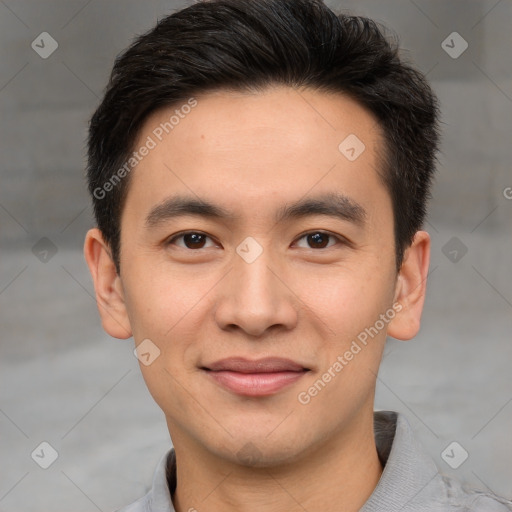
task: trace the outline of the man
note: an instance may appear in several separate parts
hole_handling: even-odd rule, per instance
[[[510,502],[487,494],[468,491],[441,474],[420,448],[406,419],[400,413],[373,411],[376,378],[387,335],[406,341],[419,331],[429,263],[430,237],[422,228],[438,142],[438,102],[422,75],[399,60],[398,51],[371,20],[335,14],[318,0],[221,0],[197,3],[161,20],[155,28],[141,37],[117,59],[105,96],[90,122],[88,176],[98,228],[88,231],[84,251],[94,282],[103,328],[115,338],[134,337],[145,383],[165,415],[174,447],[159,463],[150,493],[123,511],[386,511],[512,510]]]

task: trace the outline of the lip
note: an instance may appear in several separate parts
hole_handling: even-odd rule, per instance
[[[266,396],[271,395],[296,382],[310,370],[289,359],[269,357],[257,360],[250,360],[238,357],[234,357],[217,361],[202,368],[214,381],[230,391],[243,396]]]
[[[229,371],[241,373],[268,373],[290,371],[298,372],[299,371],[308,370],[300,364],[287,358],[268,357],[255,360],[251,360],[241,357],[231,357],[211,363],[203,368],[213,371]]]

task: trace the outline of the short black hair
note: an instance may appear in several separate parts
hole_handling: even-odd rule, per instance
[[[195,3],[163,18],[151,30],[140,36],[116,59],[101,103],[93,115],[89,124],[87,176],[97,224],[110,248],[116,268],[120,273],[120,221],[129,183],[129,170],[126,166],[143,123],[156,110],[187,102],[192,96],[217,90],[260,91],[272,85],[279,85],[345,94],[358,102],[376,117],[385,139],[379,174],[392,199],[397,270],[401,267],[404,252],[424,222],[439,141],[438,101],[424,75],[401,59],[396,37],[387,37],[385,29],[372,20],[364,17],[335,13],[320,0],[212,0]]]

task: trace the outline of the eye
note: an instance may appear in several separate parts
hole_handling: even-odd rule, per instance
[[[211,238],[207,235],[203,233],[194,231],[190,231],[175,235],[167,241],[167,245],[175,245],[181,248],[193,250],[196,249],[202,249],[215,246]],[[296,243],[299,247],[313,249],[323,249],[328,248],[338,243],[342,243],[342,239],[332,234],[321,231],[314,231],[302,235],[298,240],[305,240],[306,246]],[[210,245],[208,245],[208,241],[210,241]]]
[[[336,244],[336,242],[329,244],[329,239],[342,243],[340,238],[328,233],[320,231],[315,231],[313,232],[307,233],[301,236],[299,240],[305,239],[307,244],[310,245],[304,248],[320,249],[324,249],[331,246]]]
[[[211,240],[211,238],[205,234],[200,232],[196,232],[190,231],[175,235],[167,241],[167,245],[176,245],[179,247],[186,249],[201,249],[214,246],[214,244],[209,246],[206,245],[206,240]],[[182,240],[183,244],[176,243],[177,240]]]

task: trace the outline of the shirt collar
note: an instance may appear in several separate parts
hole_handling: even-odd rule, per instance
[[[377,450],[384,469],[377,485],[360,512],[391,512],[398,511],[407,512],[415,499],[428,490],[429,495],[439,484],[439,475],[438,468],[430,457],[424,451],[414,434],[404,414],[389,411],[374,412],[374,427]]]
[[[377,451],[384,469],[377,485],[360,512],[389,512],[400,511],[405,512],[410,504],[426,489],[437,483],[438,470],[432,459],[425,453],[417,440],[407,420],[403,414],[391,411],[374,411],[374,428]],[[176,460],[173,448],[161,458],[154,475],[152,488],[146,497],[146,511],[151,512],[175,512],[171,497],[176,487]]]

